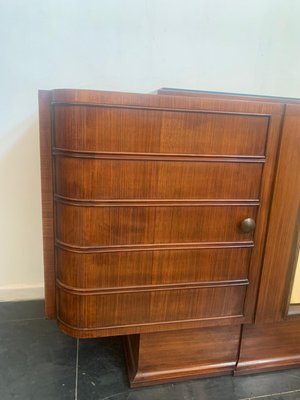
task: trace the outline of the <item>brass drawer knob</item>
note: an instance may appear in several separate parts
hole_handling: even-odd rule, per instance
[[[243,220],[240,225],[240,228],[242,232],[247,233],[251,232],[255,230],[256,224],[253,218],[247,218]]]

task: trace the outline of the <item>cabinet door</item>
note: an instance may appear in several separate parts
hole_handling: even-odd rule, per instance
[[[254,102],[86,91],[55,90],[40,97],[48,99],[48,108],[41,100],[41,139],[43,152],[41,157],[52,165],[50,180],[43,181],[44,195],[53,180],[54,220],[54,237],[44,236],[45,250],[55,244],[55,250],[46,263],[46,303],[52,311],[56,305],[56,315],[62,330],[74,336],[87,337],[134,333],[190,327],[218,325],[252,321],[263,252],[282,113],[281,105]],[[47,210],[49,201],[44,201],[44,215],[48,217]],[[45,136],[52,134],[51,143]]]

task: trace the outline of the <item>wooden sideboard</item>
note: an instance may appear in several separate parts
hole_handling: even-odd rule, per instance
[[[290,283],[293,272],[290,259],[295,242],[299,204],[299,169],[300,103],[279,99],[163,89],[151,95],[63,89],[39,92],[46,316],[57,319],[60,329],[70,335],[83,338],[123,335],[130,382],[132,386],[151,384],[192,377],[231,373],[245,373],[300,364],[300,319],[287,313]]]

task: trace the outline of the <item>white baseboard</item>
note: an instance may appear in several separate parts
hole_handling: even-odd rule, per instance
[[[18,301],[29,300],[44,299],[44,286],[42,282],[41,284],[31,285],[22,285],[0,286],[0,301]]]

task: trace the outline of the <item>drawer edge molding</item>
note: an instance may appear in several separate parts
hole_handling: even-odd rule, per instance
[[[202,327],[221,326],[243,324],[245,321],[245,317],[242,313],[238,315],[226,316],[207,318],[172,321],[157,322],[133,324],[129,324],[91,328],[79,328],[64,322],[57,314],[57,320],[59,328],[65,333],[71,336],[79,338],[93,338],[109,336],[114,336],[130,334],[155,332],[182,329]]]
[[[56,279],[56,284],[59,289],[68,293],[78,295],[100,295],[122,293],[150,292],[156,291],[188,289],[199,288],[229,287],[236,286],[245,286],[249,285],[249,280],[247,279],[232,280],[214,281],[192,282],[168,284],[157,284],[151,285],[131,286],[120,287],[88,288],[78,288],[71,286],[65,284],[58,279]]]
[[[205,242],[183,243],[150,244],[144,245],[123,245],[101,246],[77,246],[71,245],[56,239],[56,246],[68,251],[72,252],[85,253],[89,253],[125,251],[143,251],[166,250],[173,250],[177,249],[184,250],[198,249],[229,248],[250,248],[254,247],[254,241],[230,242]]]
[[[266,159],[265,155],[238,155],[210,154],[196,154],[174,153],[160,153],[128,152],[118,152],[98,151],[78,150],[66,149],[54,147],[52,152],[53,156],[58,157],[80,158],[95,159],[122,160],[134,160],[138,161],[142,160],[147,161],[180,161],[217,162],[222,163],[226,162],[233,163],[265,163]]]
[[[259,206],[260,202],[259,199],[188,199],[111,199],[79,199],[55,194],[54,199],[56,202],[69,205],[87,207],[126,207],[124,206],[132,207],[138,206],[142,207],[169,206]]]
[[[78,101],[61,101],[55,98],[55,94],[52,90],[53,95],[51,104],[54,110],[56,106],[76,106],[80,107],[82,106],[96,108],[107,108],[111,109],[113,108],[135,110],[145,110],[165,112],[171,112],[175,113],[178,112],[198,114],[227,115],[248,116],[252,116],[266,118],[271,118],[272,114],[275,114],[274,107],[268,104],[264,104],[265,108],[273,109],[268,112],[260,112],[242,111],[216,110],[212,110],[210,107],[206,109],[205,107],[201,106],[198,108],[181,107],[183,108],[174,107],[156,106],[132,104],[108,103],[96,102],[88,101],[90,102]],[[281,109],[280,107],[276,107],[277,109],[277,113],[280,113]],[[123,97],[125,93],[121,93]],[[223,101],[223,105],[226,106],[226,105]]]

